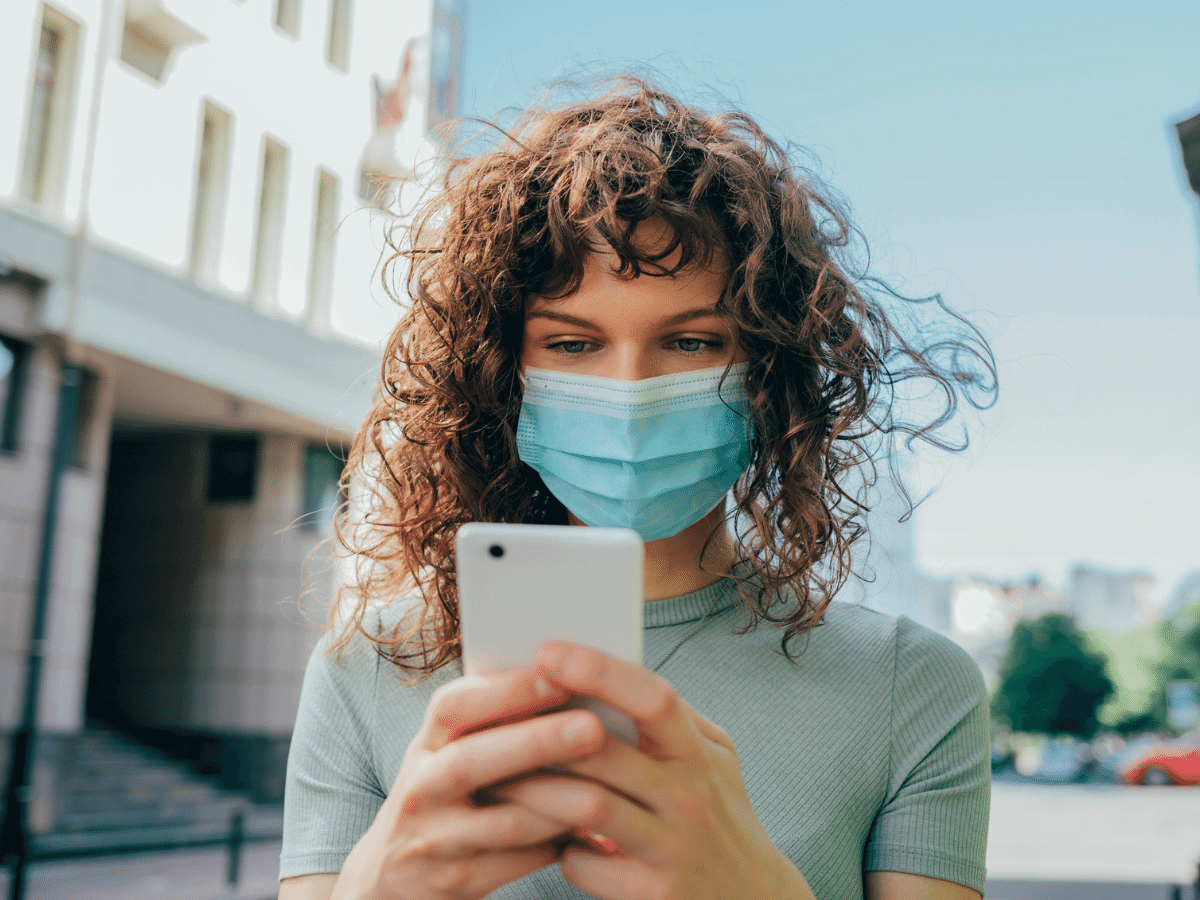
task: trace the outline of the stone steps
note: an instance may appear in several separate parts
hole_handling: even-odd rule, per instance
[[[278,804],[255,804],[244,794],[223,789],[195,773],[188,764],[169,759],[160,752],[107,729],[91,728],[71,739],[60,759],[50,828],[33,836],[33,853],[42,856],[111,852],[223,841],[229,837],[233,815],[241,813],[245,840],[278,839],[282,829],[282,807]]]

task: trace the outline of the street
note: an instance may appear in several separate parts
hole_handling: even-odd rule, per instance
[[[280,846],[278,841],[246,844],[241,859],[241,876],[236,892],[226,887],[227,855],[222,848],[182,850],[38,863],[28,869],[25,900],[150,900],[155,897],[176,900],[229,900],[264,900],[275,897],[278,891],[277,875]],[[8,890],[8,870],[0,871],[0,889]]]
[[[1200,853],[1200,789],[1173,787],[1130,787],[1118,785],[1025,785],[998,783],[994,785],[987,865],[990,879],[1166,883],[1191,884],[1195,881]]]
[[[994,785],[988,856],[988,900],[1171,900],[1172,885],[1182,886],[1181,900],[1191,900],[1200,854],[1200,788],[1134,788],[1115,785],[1037,785],[1000,782]],[[236,893],[225,888],[226,856],[222,849],[182,851],[39,864],[31,868],[27,900],[150,900],[213,900],[232,897],[248,900],[275,897],[279,843],[247,844],[242,861],[242,877]],[[7,874],[2,873],[0,886],[7,887]]]

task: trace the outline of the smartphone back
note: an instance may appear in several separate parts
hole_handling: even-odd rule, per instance
[[[537,649],[550,640],[565,640],[589,646],[628,662],[642,665],[643,593],[643,545],[636,532],[627,529],[473,523],[461,527],[455,540],[464,672],[469,675],[491,673],[534,665]],[[583,703],[594,709],[611,731],[637,743],[629,722],[606,707]]]

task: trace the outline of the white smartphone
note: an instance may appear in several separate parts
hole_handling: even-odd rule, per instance
[[[472,523],[460,527],[455,542],[464,674],[488,674],[534,665],[538,648],[550,640],[565,640],[588,646],[630,663],[642,665],[643,595],[643,544],[637,533],[629,529]],[[593,710],[611,733],[637,746],[637,735],[632,720],[608,706],[584,697],[570,705]]]

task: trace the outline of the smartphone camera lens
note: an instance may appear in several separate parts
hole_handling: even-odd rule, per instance
[[[494,544],[490,546],[488,551],[491,556],[495,558],[499,558],[503,556],[505,552],[504,547],[498,544]]]

